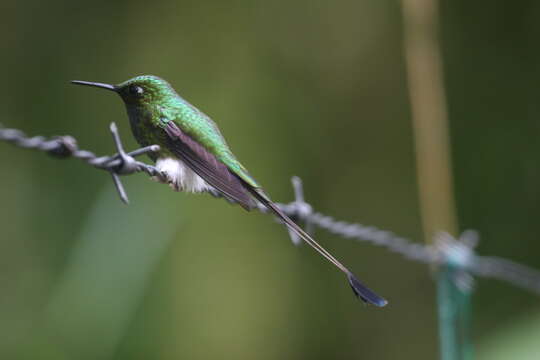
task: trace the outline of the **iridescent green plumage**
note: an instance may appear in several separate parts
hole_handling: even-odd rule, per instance
[[[138,142],[144,146],[155,144],[161,145],[165,153],[169,153],[165,142],[161,133],[156,133],[155,128],[163,128],[169,121],[173,121],[181,130],[203,146],[234,173],[252,186],[259,187],[257,183],[249,174],[244,166],[234,156],[215,123],[205,114],[196,108],[176,93],[169,83],[158,77],[145,74],[126,81],[116,86],[119,89],[119,93],[125,101],[133,132]],[[142,96],[131,95],[128,90],[133,87],[140,87],[144,89]]]
[[[387,302],[364,285],[344,266],[287,216],[277,205],[272,202],[233,154],[215,123],[207,116],[178,95],[172,87],[164,80],[155,76],[146,75],[133,78],[118,85],[78,81],[73,83],[109,89],[119,94],[125,103],[134,136],[142,146],[160,145],[161,151],[152,155],[158,169],[169,176],[168,183],[177,190],[196,192],[207,192],[217,193],[229,200],[239,204],[248,210],[258,201],[279,218],[292,231],[345,274],[354,293],[364,301],[379,306],[384,306]]]

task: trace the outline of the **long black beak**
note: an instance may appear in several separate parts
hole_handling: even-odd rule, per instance
[[[91,86],[106,89],[111,90],[116,92],[117,90],[116,86],[110,84],[95,82],[82,81],[76,80],[72,80],[71,83],[79,85]]]

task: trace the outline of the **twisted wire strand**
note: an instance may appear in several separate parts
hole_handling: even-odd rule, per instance
[[[434,245],[423,245],[399,236],[391,232],[371,226],[337,220],[330,216],[314,211],[311,205],[305,201],[301,179],[293,176],[292,182],[296,200],[287,204],[277,204],[282,211],[296,221],[304,224],[308,233],[315,227],[323,229],[334,235],[382,247],[415,262],[439,265],[446,262],[451,262],[465,272],[481,277],[497,279],[540,295],[540,271],[500,257],[480,256],[474,254],[473,249],[477,242],[477,233],[468,230],[457,240],[447,234],[439,235],[439,241],[435,241]],[[155,167],[136,160],[135,157],[152,152],[159,151],[159,146],[153,145],[125,153],[116,126],[112,122],[110,129],[118,152],[111,156],[97,156],[91,151],[79,149],[76,140],[70,136],[59,136],[48,139],[42,136],[29,137],[19,130],[0,127],[0,141],[6,141],[18,147],[43,151],[58,158],[77,158],[96,168],[110,172],[122,201],[128,202],[127,195],[120,180],[119,176],[143,172],[163,182],[167,182],[167,176]],[[257,204],[257,210],[263,213],[268,213],[268,209],[263,204]],[[301,240],[293,233],[289,233],[294,244],[299,244]],[[221,197],[215,191],[212,196]]]
[[[70,136],[59,136],[48,139],[42,136],[29,137],[24,133],[17,129],[3,128],[0,123],[0,140],[8,142],[16,146],[28,149],[33,149],[43,151],[54,157],[65,159],[70,157],[79,159],[96,168],[110,172],[112,176],[116,188],[122,201],[127,204],[129,202],[127,194],[118,175],[127,175],[142,172],[154,177],[161,181],[166,182],[167,178],[166,174],[154,167],[145,163],[135,160],[135,157],[152,152],[159,151],[160,147],[156,145],[141,148],[128,153],[124,152],[122,143],[115,123],[111,123],[110,130],[116,147],[118,152],[111,156],[98,156],[91,151],[79,149],[76,139]]]
[[[43,151],[55,157],[62,158],[66,158],[71,157],[79,159],[96,168],[120,173],[124,175],[140,172],[144,172],[151,176],[155,176],[161,179],[166,179],[166,175],[150,165],[138,161],[134,161],[135,166],[121,171],[118,169],[124,164],[120,154],[116,154],[111,156],[98,156],[91,151],[79,149],[77,142],[72,136],[60,136],[49,139],[42,136],[27,137],[22,131],[16,129],[2,128],[0,124],[0,140],[8,142],[16,146],[28,149],[33,149]],[[144,147],[125,154],[132,158],[151,152],[159,151],[159,145],[151,145],[153,146]]]
[[[471,263],[470,271],[477,276],[496,279],[507,282],[513,285],[540,295],[540,271],[524,265],[505,259],[499,257],[485,256],[477,256]]]

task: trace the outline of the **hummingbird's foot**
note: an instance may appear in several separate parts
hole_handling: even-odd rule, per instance
[[[156,167],[161,173],[165,174],[165,183],[169,184],[174,191],[182,191],[192,193],[199,193],[207,191],[211,186],[196,173],[186,165],[178,158],[167,157],[169,158],[158,158],[156,162]]]
[[[170,180],[169,185],[174,191],[180,192],[181,190],[177,182],[171,181]]]
[[[173,190],[178,192],[181,191],[181,190],[178,184],[174,179],[167,175],[167,178],[168,179],[164,180],[161,178],[156,176],[152,176],[151,179],[152,180],[162,184],[166,184],[170,186]]]
[[[160,177],[156,176],[151,176],[150,179],[159,183],[166,184],[170,183],[169,182],[169,181],[162,180]]]

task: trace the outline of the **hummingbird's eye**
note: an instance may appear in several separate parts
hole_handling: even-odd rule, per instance
[[[141,87],[137,85],[130,85],[128,89],[129,94],[136,97],[140,97],[144,93],[144,89]]]

